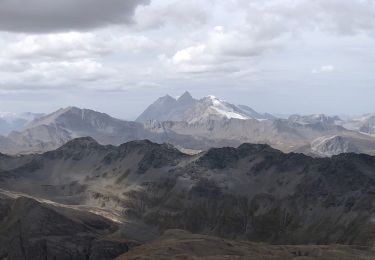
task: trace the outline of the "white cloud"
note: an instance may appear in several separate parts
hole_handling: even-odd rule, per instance
[[[175,53],[172,59],[173,63],[177,65],[179,64],[186,63],[195,63],[193,62],[199,59],[203,57],[201,56],[204,55],[206,48],[206,46],[204,45],[197,45],[199,46],[194,46],[186,48]]]
[[[313,69],[311,73],[314,74],[325,73],[329,73],[334,71],[335,70],[335,66],[331,65],[323,65],[316,69]]]
[[[155,44],[153,41],[142,35],[119,35],[105,33],[101,34],[71,32],[69,33],[63,33],[43,35],[27,35],[18,39],[15,39],[11,42],[3,43],[2,49],[0,51],[0,57],[12,59],[67,59],[74,59],[91,58],[109,55],[114,53],[125,52],[139,52],[148,50],[154,48]]]

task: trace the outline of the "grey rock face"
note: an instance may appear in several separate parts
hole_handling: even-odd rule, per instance
[[[321,156],[330,156],[337,155],[343,153],[358,153],[359,149],[354,145],[350,142],[350,140],[340,136],[333,136],[329,137],[322,137],[315,140],[311,143],[311,151],[315,154]]]
[[[147,108],[136,120],[138,122],[145,122],[154,120],[161,121],[181,121],[184,116],[185,112],[196,104],[197,100],[193,99],[189,92],[185,92],[183,95],[176,99],[168,95],[160,98]]]

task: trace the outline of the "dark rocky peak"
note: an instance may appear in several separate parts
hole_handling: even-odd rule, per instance
[[[167,143],[160,144],[152,142],[151,141],[146,139],[147,140],[141,140],[131,141],[123,144],[118,147],[121,153],[122,152],[132,152],[134,151],[146,153],[152,153],[159,152],[163,153],[168,154],[174,153],[178,155],[185,155],[177,149],[172,145]]]
[[[202,153],[199,159],[197,160],[197,164],[204,167],[212,169],[221,169],[229,167],[230,168],[234,168],[236,163],[239,159],[238,149],[231,147],[225,147],[223,148],[212,148],[207,151]]]
[[[118,147],[119,151],[123,157],[130,153],[139,153],[142,157],[138,165],[139,167],[138,173],[142,173],[146,172],[149,168],[160,168],[164,166],[173,166],[177,164],[179,159],[190,156],[181,152],[172,145],[165,143],[162,144],[154,143],[148,140],[138,140],[125,143]]]
[[[360,165],[362,166],[367,165],[373,167],[375,167],[375,156],[367,155],[369,154],[353,153],[340,153],[342,154],[334,155],[329,158],[321,158],[323,161],[323,159],[328,160],[331,162],[339,162],[337,163],[344,162],[356,162]],[[375,178],[375,174],[374,172],[374,176]]]
[[[143,173],[152,168],[161,168],[167,166],[175,166],[179,163],[181,159],[185,157],[189,157],[189,155],[183,153],[178,150],[170,144],[161,144],[159,145],[150,147],[150,149],[144,150],[144,155],[138,165],[138,173],[142,174]]]
[[[152,147],[161,146],[158,144],[154,143],[147,139],[143,140],[136,140],[124,143],[119,146],[119,150],[123,151],[124,150],[130,150],[142,148],[149,149]]]
[[[58,150],[68,149],[75,148],[79,148],[77,149],[96,147],[101,145],[93,138],[91,137],[79,137],[81,138],[76,138],[68,142],[59,148]]]
[[[236,148],[229,147],[217,148],[212,148],[205,152],[201,153],[201,155],[197,162],[200,165],[209,168],[217,169],[230,168],[235,168],[238,161],[242,158],[252,157],[259,156],[269,160],[279,159],[284,156],[285,158],[287,155],[278,150],[274,149],[266,144],[255,144],[245,143]]]
[[[90,137],[80,137],[82,138],[77,138],[70,141],[65,144],[56,150],[47,152],[43,156],[50,159],[72,158],[76,160],[80,160],[80,159],[84,158],[85,154],[97,151],[107,150],[113,147],[109,145],[105,146],[101,145],[94,139]]]
[[[281,152],[275,149],[274,149],[270,146],[267,144],[259,144],[243,143],[245,144],[241,144],[237,149],[239,153],[241,156],[242,157],[256,153],[258,153],[262,151],[279,152]]]

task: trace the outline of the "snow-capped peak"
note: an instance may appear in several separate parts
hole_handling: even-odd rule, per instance
[[[216,112],[216,114],[229,119],[233,118],[245,120],[246,119],[250,119],[241,109],[236,106],[218,98],[212,95],[210,95],[203,99],[209,102],[209,106],[212,110]]]
[[[184,121],[190,123],[208,119],[220,119],[225,118],[230,119],[234,118],[243,120],[250,119],[262,120],[273,119],[273,116],[268,114],[260,114],[249,107],[246,106],[236,105],[230,103],[213,95],[206,96],[198,100],[193,98],[190,93],[186,91],[184,94],[176,99],[169,96],[168,95],[160,98],[147,108],[136,120],[140,122],[145,122],[150,120],[165,121]]]

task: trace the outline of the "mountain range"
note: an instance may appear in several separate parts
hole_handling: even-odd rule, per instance
[[[90,136],[102,144],[119,145],[127,141],[147,139],[159,143],[168,142],[185,152],[195,153],[212,147],[237,146],[245,142],[252,143],[268,144],[285,152],[299,152],[318,157],[330,156],[348,152],[375,154],[374,118],[371,114],[345,121],[336,116],[331,117],[322,114],[312,115],[293,115],[286,119],[278,118],[266,113],[259,113],[247,106],[241,105],[236,105],[212,96],[205,97],[201,99],[195,99],[186,92],[177,99],[167,95],[158,99],[152,104],[134,121],[127,121],[114,118],[106,114],[91,110],[74,107],[65,108],[43,116],[39,115],[21,128],[16,128],[6,136],[0,136],[0,151],[7,154],[38,153],[56,149],[70,140],[80,137]]]
[[[224,118],[229,119],[233,118],[238,119],[256,119],[261,120],[270,119],[274,119],[275,117],[269,114],[261,114],[247,106],[241,105],[234,105],[211,95],[198,100],[194,99],[188,91],[176,99],[168,95],[160,98],[148,107],[135,121],[142,122],[152,121],[155,120],[160,122],[167,121],[183,121],[189,123],[209,120],[219,120]]]
[[[119,146],[101,145],[91,138],[87,137],[69,141],[58,149],[41,154],[18,155],[14,156],[0,154],[0,205],[3,209],[0,216],[0,255],[11,259],[73,256],[76,260],[85,255],[90,259],[110,259],[123,253],[125,258],[136,255],[150,256],[150,248],[168,243],[169,239],[176,239],[170,246],[171,250],[180,243],[187,243],[186,246],[194,246],[192,239],[202,239],[208,253],[213,254],[212,244],[216,237],[224,238],[238,254],[258,249],[259,254],[273,254],[281,259],[294,259],[286,257],[311,256],[319,251],[327,256],[343,258],[372,259],[375,255],[370,249],[374,243],[375,226],[373,221],[375,185],[375,157],[363,154],[348,153],[325,158],[316,158],[294,153],[285,154],[264,144],[243,144],[236,148],[213,148],[195,155],[184,154],[169,144],[158,144],[147,141],[132,141]],[[254,244],[239,244],[238,240],[285,245],[306,245],[290,247],[278,252],[276,247]],[[180,229],[199,235],[173,235],[169,229]],[[356,245],[337,248],[331,244]],[[326,247],[308,246],[310,244],[331,245]],[[194,249],[194,254],[203,254],[198,249]],[[230,250],[226,246],[221,250]]]
[[[375,238],[374,212],[375,176],[375,142],[373,118],[371,114],[347,120],[327,115],[293,115],[283,119],[266,113],[260,113],[244,105],[235,105],[213,96],[195,99],[186,91],[180,98],[165,96],[155,101],[134,121],[125,121],[94,110],[69,107],[45,115],[26,113],[23,123],[10,125],[11,119],[7,114],[8,129],[0,139],[0,259],[253,259],[375,259],[375,254],[372,248]]]

